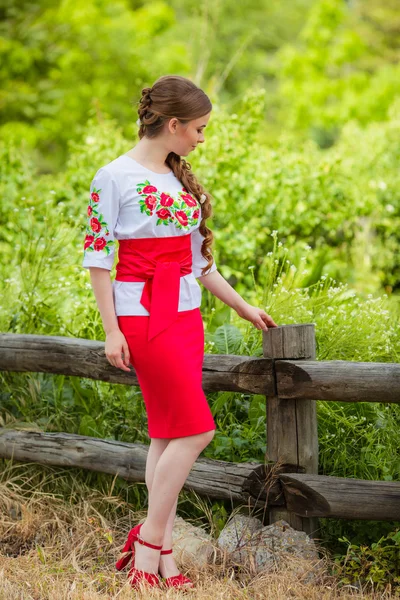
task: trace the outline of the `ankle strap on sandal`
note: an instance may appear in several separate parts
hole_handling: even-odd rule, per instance
[[[171,549],[167,550],[162,550],[161,553],[163,555],[167,554],[171,554],[173,551],[172,547]]]
[[[141,544],[146,546],[157,550],[161,550],[162,549],[162,545],[155,545],[148,542],[143,539],[140,535],[141,534],[137,534],[136,537],[137,541]]]

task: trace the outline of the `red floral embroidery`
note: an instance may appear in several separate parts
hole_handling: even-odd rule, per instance
[[[155,209],[157,203],[157,199],[155,196],[151,195],[150,195],[146,197],[145,202],[146,205],[151,211]]]
[[[102,226],[98,219],[95,217],[94,217],[90,219],[90,225],[93,232],[97,233],[101,231]]]
[[[147,194],[154,193],[152,192],[157,192],[157,188],[153,186],[149,185],[148,185],[143,188],[142,193]]]
[[[160,219],[164,220],[171,216],[171,214],[169,210],[165,208],[156,211],[156,213],[160,218]]]
[[[94,248],[96,251],[100,251],[101,250],[105,247],[107,243],[104,237],[103,237],[96,239],[94,243]]]
[[[84,250],[85,250],[92,244],[94,240],[94,236],[90,235],[86,235],[84,242]]]
[[[90,200],[87,209],[87,213],[88,219],[85,233],[86,233],[84,241],[84,253],[95,251],[105,251],[108,256],[110,254],[111,248],[115,244],[115,240],[106,240],[106,237],[109,236],[109,230],[108,225],[103,216],[99,211],[97,205],[100,200],[100,195],[101,189],[94,189],[90,195]]]
[[[178,197],[175,197],[168,193],[160,191],[147,180],[137,185],[137,193],[144,196],[139,202],[141,212],[151,216],[155,213],[158,218],[155,225],[175,223],[176,227],[180,229],[189,229],[197,223],[200,215],[200,210],[197,200],[183,188],[178,193]]]
[[[161,193],[160,200],[160,204],[163,206],[170,206],[174,204],[174,198],[167,194],[163,193]]]
[[[185,202],[188,206],[192,207],[197,205],[197,201],[189,194],[182,194],[181,197]]]
[[[184,211],[176,211],[175,216],[182,225],[186,226],[188,223],[188,218]]]

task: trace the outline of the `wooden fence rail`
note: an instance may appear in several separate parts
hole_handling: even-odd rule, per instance
[[[316,400],[356,402],[385,402],[400,403],[400,363],[369,363],[345,361],[317,361],[314,324],[278,326],[263,333],[263,358],[231,355],[205,355],[203,366],[203,387],[206,392],[229,391],[265,395],[267,404],[267,452],[264,463],[234,463],[200,458],[194,465],[184,487],[213,498],[221,498],[258,507],[267,507],[269,523],[284,517],[294,527],[312,534],[318,530],[318,517],[327,517],[390,520],[400,520],[400,482],[367,481],[318,475],[318,449]],[[147,446],[67,434],[0,429],[0,457],[45,464],[80,467],[119,475],[129,480],[144,482]],[[18,372],[41,372],[82,377],[126,385],[139,385],[134,370],[128,374],[111,366],[104,355],[104,342],[53,336],[14,334],[0,334],[0,370]]]
[[[327,361],[263,358],[224,354],[205,354],[203,366],[203,388],[205,392],[230,391],[270,396],[276,392],[281,399],[304,399],[357,402],[383,402],[400,403],[400,363],[380,363],[345,361],[341,360]],[[134,370],[126,373],[111,366],[104,355],[104,342],[67,337],[21,334],[0,334],[0,371],[39,372],[81,377],[118,384],[139,386]],[[265,336],[272,335],[276,330],[296,326],[282,326],[268,331]]]
[[[290,472],[295,466],[286,465],[275,472],[274,466],[255,462],[235,463],[212,459],[200,458],[195,463],[183,487],[214,499],[230,500],[234,504],[241,504],[257,508],[283,509],[287,507],[296,514],[303,517],[331,517],[382,520],[397,520],[400,516],[400,485],[394,482],[361,480]],[[0,429],[0,456],[20,461],[66,467],[77,467],[110,474],[116,474],[129,481],[144,482],[148,446],[63,433],[45,433],[38,431]]]

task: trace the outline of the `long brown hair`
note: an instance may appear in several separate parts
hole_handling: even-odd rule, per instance
[[[213,107],[207,95],[190,80],[179,75],[166,75],[156,80],[152,87],[146,87],[142,89],[142,95],[139,101],[138,112],[140,123],[138,135],[140,139],[144,136],[154,139],[160,133],[166,121],[174,117],[184,124],[191,120],[199,118],[209,113]],[[191,169],[191,164],[175,153],[170,151],[166,159],[166,163],[171,169],[176,177],[182,184],[184,188],[200,202],[201,196],[205,195],[206,199],[201,205],[202,217],[199,228],[200,232],[205,238],[202,244],[201,254],[209,262],[202,270],[202,276],[213,265],[213,256],[211,252],[211,247],[214,238],[212,230],[207,227],[205,222],[212,214],[211,196],[198,181]]]

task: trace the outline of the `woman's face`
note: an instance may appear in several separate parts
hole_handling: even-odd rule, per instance
[[[211,114],[211,112],[204,116],[190,121],[186,124],[182,124],[175,118],[169,120],[168,127],[169,132],[171,135],[172,151],[181,156],[187,156],[199,143],[203,143],[205,141],[204,134],[204,130],[207,124]]]

